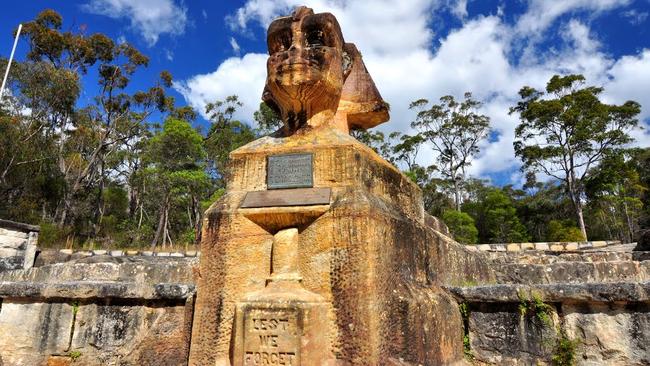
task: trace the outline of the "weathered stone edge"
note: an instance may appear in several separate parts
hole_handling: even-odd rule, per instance
[[[0,219],[0,228],[13,229],[14,229],[25,232],[37,232],[41,231],[39,226],[26,224],[24,223],[16,222],[9,220]]]
[[[489,244],[467,245],[465,246],[469,248],[476,248],[473,250],[499,252],[515,252],[532,250],[541,251],[579,251],[591,249],[602,248],[615,245],[620,245],[621,241],[588,241],[586,242],[547,242],[525,243],[505,243]]]
[[[49,283],[26,281],[18,281],[14,282],[2,281],[0,285],[0,298],[56,298],[75,299],[110,298],[152,300],[182,300],[193,296],[195,289],[195,284],[173,283],[161,283],[153,285],[145,285],[127,282],[101,281],[74,281],[55,283]]]
[[[60,249],[59,252],[66,255],[87,256],[93,256],[106,255],[114,257],[130,256],[165,257],[196,257],[200,256],[200,251],[172,252],[157,252],[147,251],[125,250],[127,251],[119,250],[82,250]]]
[[[472,287],[455,287],[449,286],[443,287],[461,301],[486,303],[501,302],[520,302],[522,297],[530,298],[533,294],[544,301],[551,302],[613,302],[617,301],[624,302],[650,302],[650,282],[616,282],[614,283],[552,284],[541,284],[533,285],[511,284],[484,285]]]

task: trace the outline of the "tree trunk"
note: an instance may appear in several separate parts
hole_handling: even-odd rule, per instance
[[[166,227],[166,218],[168,202],[168,198],[166,195],[163,205],[160,210],[159,222],[153,239],[151,245],[151,250],[154,250],[157,243],[162,239],[164,243],[165,237],[165,233],[164,231]]]
[[[458,180],[454,179],[454,188],[455,200],[456,210],[460,212],[461,210],[460,195],[460,191],[459,184]]]
[[[454,168],[452,163],[450,161],[450,174],[454,187],[454,194],[456,210],[459,212],[461,211],[460,194],[460,183],[458,178],[457,180],[457,170],[455,169]]]
[[[584,221],[582,204],[578,201],[576,204],[576,214],[578,219],[579,227],[583,235],[585,241],[587,241],[588,240]]]
[[[67,218],[71,203],[71,193],[67,192],[65,193],[64,194],[63,203],[63,207],[61,213],[58,225],[58,228],[62,228],[65,224]]]
[[[94,229],[94,236],[97,237],[101,229],[105,208],[104,196],[103,195],[105,187],[105,178],[104,180],[105,173],[104,164],[103,159],[100,163],[100,175],[98,191],[95,204],[94,223],[93,225]]]
[[[634,230],[631,218],[630,217],[627,203],[624,194],[622,199],[623,203],[624,211],[628,232],[628,236],[627,234],[625,239],[628,243],[632,242],[634,235]]]
[[[572,168],[567,176],[568,190],[569,195],[574,207],[579,227],[583,236],[585,241],[589,240],[588,239],[583,215],[583,209],[582,204],[580,200],[580,194],[575,177],[575,173]]]

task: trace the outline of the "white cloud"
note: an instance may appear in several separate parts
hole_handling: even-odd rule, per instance
[[[174,60],[174,53],[170,50],[166,48],[164,50],[164,55],[167,60],[170,61],[170,62]]]
[[[621,104],[628,100],[633,100],[641,104],[642,108],[639,120],[647,122],[641,124],[646,128],[636,130],[632,134],[637,140],[635,145],[646,147],[650,146],[650,135],[648,130],[650,122],[650,93],[648,93],[648,87],[650,84],[650,49],[645,49],[638,55],[625,56],[617,61],[608,72],[610,79],[608,83],[604,85],[605,89],[605,93],[604,97],[607,102],[612,103]]]
[[[630,4],[633,0],[528,0],[528,8],[525,14],[520,17],[517,23],[517,27],[518,31],[529,35],[538,33],[543,31],[555,21],[559,17],[565,14],[582,11],[596,14],[619,7],[625,6]]]
[[[239,45],[234,37],[231,37],[230,40],[230,44],[232,49],[234,53],[238,56],[240,55],[241,49],[240,45]]]
[[[517,116],[508,114],[509,108],[518,102],[518,90],[525,85],[542,89],[553,74],[584,73],[589,84],[602,85],[608,90],[604,97],[619,103],[632,98],[646,105],[643,118],[650,118],[650,94],[646,91],[650,82],[650,50],[615,60],[605,52],[595,33],[583,21],[571,19],[559,25],[560,34],[548,34],[547,26],[561,15],[579,10],[596,13],[627,4],[628,0],[564,1],[529,1],[528,11],[513,24],[506,23],[501,15],[466,18],[466,1],[420,0],[406,1],[373,0],[361,1],[343,0],[250,0],[227,20],[234,30],[248,32],[252,25],[266,27],[273,18],[290,13],[293,5],[305,3],[317,12],[331,11],[340,22],[346,41],[356,43],[364,56],[364,60],[382,95],[391,106],[391,121],[379,127],[380,130],[409,132],[414,113],[407,108],[412,101],[423,97],[435,103],[440,96],[451,94],[460,99],[465,91],[471,91],[475,98],[486,101],[481,112],[491,117],[492,128],[499,134],[494,141],[483,143],[480,155],[469,170],[472,176],[485,176],[491,173],[510,172],[519,166],[512,147]],[[214,72],[196,76],[176,86],[190,103],[201,111],[206,102],[237,93],[246,105],[238,112],[238,118],[249,121],[259,104],[266,74],[266,54],[248,54],[225,60]],[[452,10],[455,3],[460,17],[464,15],[462,27],[451,30],[445,38],[437,38],[430,28],[434,11],[446,7]],[[553,49],[542,49],[532,45],[523,55],[517,50],[521,45],[534,44],[543,36],[560,36]],[[421,163],[432,163],[434,157],[429,149],[421,149]],[[635,132],[640,145],[650,140],[641,132]],[[535,20],[530,18],[535,11],[548,11]],[[513,179],[520,179],[519,173],[512,173]]]
[[[184,33],[187,22],[187,10],[182,6],[175,5],[174,0],[90,0],[90,2],[82,6],[85,11],[96,14],[103,15],[116,19],[123,18],[128,18],[133,29],[141,34],[150,47],[156,44],[160,35],[164,34],[179,35]]]
[[[208,14],[206,10],[204,8],[202,11],[202,16],[205,21],[207,21],[208,17]]]
[[[456,16],[461,19],[465,19],[468,15],[467,7],[468,1],[469,0],[456,0],[454,1],[450,1],[449,7],[452,13]]]
[[[624,17],[632,24],[634,25],[638,25],[646,21],[648,17],[649,13],[647,12],[642,12],[638,11],[635,9],[630,9],[630,10],[623,12],[622,15]]]
[[[233,57],[226,60],[212,73],[197,75],[189,79],[174,84],[174,88],[181,93],[190,104],[194,108],[205,116],[205,105],[216,100],[223,100],[228,96],[236,94],[245,106],[237,112],[234,117],[244,121],[250,121],[253,113],[258,108],[261,101],[261,94],[264,86],[266,74],[266,55],[254,54],[248,54],[242,57]]]

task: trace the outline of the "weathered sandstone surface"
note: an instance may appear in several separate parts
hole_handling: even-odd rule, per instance
[[[73,360],[79,365],[182,365],[187,363],[194,291],[192,268],[198,259],[159,259],[147,257],[120,259],[104,256],[98,256],[24,270],[0,271],[0,364],[4,366],[41,365],[69,365]]]

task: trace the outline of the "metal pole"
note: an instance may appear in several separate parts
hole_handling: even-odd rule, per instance
[[[17,32],[11,53],[10,58],[7,65],[5,73],[0,90],[0,102],[2,98],[4,93],[5,86],[13,59],[18,40],[21,32],[22,26],[22,24],[19,24]]]

